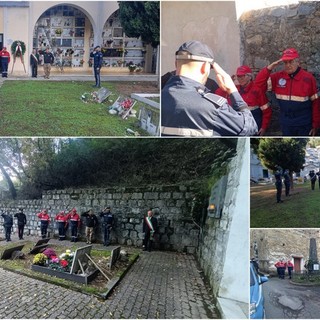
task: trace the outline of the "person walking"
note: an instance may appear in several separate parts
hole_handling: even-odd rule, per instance
[[[108,206],[101,212],[99,214],[102,219],[104,230],[104,246],[108,246],[110,243],[110,233],[114,226],[114,216],[111,211],[111,208]]]
[[[101,84],[100,77],[100,73],[103,62],[103,55],[101,52],[101,48],[100,46],[96,46],[93,51],[93,52],[90,53],[90,57],[93,58],[93,67],[95,79],[95,85],[92,86],[95,87],[100,88]]]
[[[30,55],[30,63],[31,67],[32,75],[33,78],[37,78],[38,65],[40,60],[39,54],[38,54],[36,49],[33,49],[32,53]]]
[[[70,222],[71,234],[71,242],[77,242],[78,238],[78,228],[80,227],[81,221],[80,217],[75,208],[74,208],[67,214],[66,219],[66,223],[67,225],[68,221]]]
[[[143,251],[151,251],[153,247],[153,243],[154,241],[155,235],[158,231],[158,223],[157,218],[153,217],[153,212],[150,208],[150,210],[148,210],[147,215],[144,219],[143,226],[144,237],[143,246]]]
[[[13,218],[11,214],[9,213],[2,213],[1,215],[4,220],[3,224],[5,232],[5,237],[7,242],[11,241],[11,235],[13,223]]]
[[[55,219],[57,223],[58,227],[59,239],[59,241],[61,241],[65,240],[66,234],[65,236],[67,223],[67,218],[64,211],[60,211],[56,216]]]
[[[10,62],[10,53],[8,52],[6,47],[2,47],[4,48],[0,51],[1,64],[2,76],[3,78],[7,78],[8,76],[8,66]]]
[[[80,216],[85,218],[85,223],[86,229],[85,231],[87,239],[87,243],[90,244],[92,243],[92,239],[93,239],[95,227],[98,225],[98,220],[92,209],[89,210],[81,214],[82,215]]]
[[[46,50],[43,54],[43,58],[44,66],[43,64],[44,72],[44,77],[45,79],[49,79],[50,76],[51,66],[52,65],[54,61],[54,57],[52,53],[49,50],[49,48],[46,48]]]
[[[26,216],[23,211],[23,208],[19,208],[19,212],[13,216],[17,218],[18,232],[19,240],[23,240],[24,228],[27,222]]]
[[[37,216],[40,220],[41,225],[40,226],[41,232],[41,236],[44,240],[47,236],[47,232],[48,226],[50,222],[50,217],[46,209],[44,209],[44,210],[37,214]]]

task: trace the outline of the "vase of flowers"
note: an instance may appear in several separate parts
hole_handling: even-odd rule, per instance
[[[45,266],[45,265],[47,262],[48,258],[45,254],[41,253],[37,253],[39,254],[36,254],[33,260],[33,264],[41,266]]]

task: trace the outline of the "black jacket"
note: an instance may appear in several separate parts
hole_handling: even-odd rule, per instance
[[[18,222],[18,224],[19,226],[26,225],[27,221],[26,216],[24,213],[20,212],[17,213],[13,216],[16,217]]]
[[[4,220],[4,224],[3,225],[7,227],[12,227],[13,223],[13,219],[12,215],[3,213],[0,215],[2,216]]]
[[[85,217],[85,225],[88,227],[93,227],[97,226],[98,222],[98,220],[96,216],[97,215],[91,214],[93,215],[89,215],[88,211],[81,214],[82,217]]]

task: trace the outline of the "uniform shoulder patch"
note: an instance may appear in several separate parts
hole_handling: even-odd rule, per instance
[[[227,103],[227,100],[224,98],[218,95],[211,93],[205,93],[207,94],[202,94],[203,98],[204,98],[215,105],[217,109],[218,108],[221,107]]]

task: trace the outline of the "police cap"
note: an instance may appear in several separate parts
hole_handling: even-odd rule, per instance
[[[96,50],[98,48],[100,48],[100,46],[97,46],[93,49]]]
[[[205,44],[199,41],[193,40],[192,40],[182,44],[176,52],[176,59],[179,60],[191,60],[208,62],[213,65],[214,59],[213,51]],[[181,52],[185,52],[189,53],[187,55],[181,54]]]

